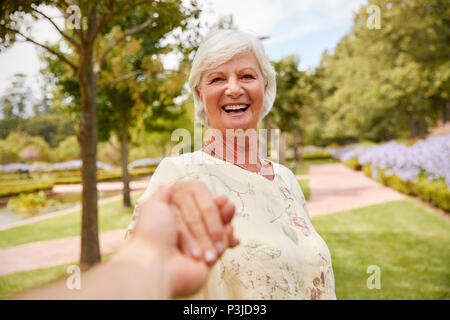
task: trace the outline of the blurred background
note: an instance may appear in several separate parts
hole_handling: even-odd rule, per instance
[[[124,228],[130,223],[134,202],[143,193],[154,170],[163,157],[169,156],[179,141],[171,141],[172,132],[179,127],[193,133],[195,120],[193,100],[186,84],[192,59],[201,40],[212,28],[229,28],[250,31],[261,39],[277,73],[277,97],[273,108],[260,127],[279,130],[280,152],[275,158],[295,173],[305,196],[313,224],[330,248],[336,280],[337,299],[450,299],[450,78],[450,4],[443,0],[364,0],[136,1],[78,1],[75,5],[62,1],[4,1],[0,4],[0,297],[5,298],[14,293],[67,275],[68,265],[77,264],[87,268],[115,253],[122,243]],[[98,224],[98,230],[81,236],[83,227]],[[378,280],[374,282],[369,266],[379,266]]]

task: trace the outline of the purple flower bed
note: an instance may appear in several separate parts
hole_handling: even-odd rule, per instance
[[[405,181],[413,181],[422,171],[426,175],[428,180],[431,181],[437,179],[442,178],[450,189],[450,135],[443,135],[445,136],[432,137],[416,142],[413,146],[408,146],[392,141],[379,145],[372,146],[365,148],[356,145],[340,149],[332,149],[331,154],[342,161],[345,161],[356,158],[361,165],[371,164],[373,169],[377,167],[385,171],[389,174],[395,174],[401,179]],[[376,180],[377,177],[377,169],[372,171]]]
[[[131,169],[138,167],[146,167],[152,165],[157,165],[162,161],[163,157],[159,158],[149,158],[139,159],[134,161],[128,165],[128,168]]]
[[[32,165],[21,163],[17,163],[2,165],[0,165],[0,171],[7,173],[11,172],[15,172],[20,170],[23,171],[27,171],[31,172],[36,171],[48,171],[71,170],[76,170],[81,169],[82,164],[82,160],[73,160],[71,161],[57,163],[50,165]],[[97,161],[97,168],[105,170],[110,170],[111,166],[102,162]]]

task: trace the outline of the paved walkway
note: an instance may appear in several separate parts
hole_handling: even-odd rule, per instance
[[[379,203],[402,199],[406,198],[406,196],[369,178],[361,171],[355,171],[339,163],[311,165],[309,174],[305,175],[297,175],[298,178],[304,178],[309,179],[309,184],[311,192],[311,196],[309,201],[307,201],[307,205],[310,216],[314,216],[359,208]]]
[[[306,175],[300,175],[296,177],[309,179],[309,183],[311,191],[311,200],[307,201],[308,210],[311,216],[326,214],[346,210],[354,209],[388,201],[403,199],[405,196],[368,178],[361,172],[354,171],[340,164],[310,165],[310,173]],[[48,267],[78,261],[80,250],[80,237],[74,237],[38,242],[0,249],[0,276],[15,272]],[[123,243],[124,230],[117,230],[101,233],[100,238],[100,246],[102,254],[112,253],[118,250]],[[146,181],[142,184],[146,185]]]

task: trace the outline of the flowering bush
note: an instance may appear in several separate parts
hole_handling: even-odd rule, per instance
[[[363,148],[357,145],[346,148],[330,150],[334,157],[338,158],[342,161],[347,161],[351,159],[357,159],[358,163],[363,166],[369,164],[374,168],[379,168],[386,171],[387,174],[395,174],[404,181],[414,181],[422,172],[426,177],[428,181],[430,181],[442,178],[449,189],[450,187],[450,135],[444,136],[432,137],[424,140],[420,140],[411,146],[407,146],[393,141],[388,142],[384,144]],[[377,178],[377,170],[372,170],[373,177]]]

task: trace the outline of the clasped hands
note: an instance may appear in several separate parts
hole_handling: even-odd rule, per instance
[[[224,196],[213,198],[204,183],[198,180],[174,182],[170,187],[162,187],[149,198],[140,202],[136,208],[138,218],[134,232],[130,242],[131,246],[141,248],[133,252],[143,252],[147,250],[155,251],[169,272],[171,292],[173,296],[187,295],[196,291],[205,283],[211,267],[227,248],[233,248],[239,244],[239,240],[234,237],[233,230],[231,223],[236,207]]]

